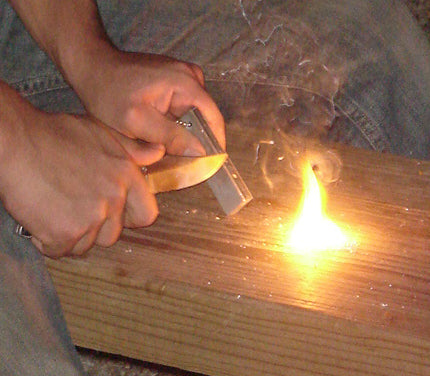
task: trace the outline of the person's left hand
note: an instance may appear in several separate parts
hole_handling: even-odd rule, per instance
[[[168,154],[195,156],[206,154],[204,149],[194,136],[174,122],[180,117],[192,107],[197,107],[211,128],[220,145],[225,148],[224,122],[221,113],[213,100],[204,88],[204,80],[202,70],[195,64],[182,62],[165,56],[149,54],[128,53],[115,50],[97,61],[97,67],[93,67],[91,77],[83,81],[76,89],[88,111],[103,122],[126,136],[143,140],[151,143],[164,145]]]

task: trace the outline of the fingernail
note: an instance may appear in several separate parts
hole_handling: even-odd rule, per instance
[[[204,150],[205,149],[188,148],[184,151],[183,155],[189,157],[196,157],[205,156],[206,154]]]
[[[154,143],[150,143],[152,144],[149,144],[151,148],[153,148],[155,150],[165,150],[165,146],[162,144]]]
[[[164,154],[166,151],[166,149],[164,145],[160,144],[150,144],[151,149],[155,152],[159,152]]]

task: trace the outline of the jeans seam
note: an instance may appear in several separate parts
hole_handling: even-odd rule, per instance
[[[12,87],[25,97],[53,91],[60,89],[70,88],[71,87],[67,84],[59,73],[54,72],[49,74],[40,75],[9,83],[11,87]]]
[[[343,116],[347,118],[360,133],[372,149],[382,152],[386,152],[391,150],[388,142],[377,122],[369,116],[355,100],[343,93],[336,98],[335,101],[336,110]]]

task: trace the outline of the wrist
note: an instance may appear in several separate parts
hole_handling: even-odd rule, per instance
[[[87,80],[93,79],[94,69],[94,62],[98,62],[114,50],[104,30],[98,11],[96,0],[9,0],[32,36],[44,51],[50,56],[65,78],[78,93],[85,87]]]
[[[25,149],[26,139],[31,138],[31,127],[43,113],[35,108],[15,91],[6,84],[0,81],[0,192],[3,196],[4,191],[9,185],[10,182],[19,181],[19,177],[13,175],[19,174],[19,168],[16,167],[22,159],[24,154]]]
[[[7,163],[8,161],[13,155],[15,140],[20,134],[24,133],[23,128],[23,117],[26,117],[28,110],[24,99],[14,90],[5,83],[0,81],[0,159],[1,164]]]
[[[108,39],[103,36],[93,36],[79,44],[71,45],[66,45],[59,54],[58,60],[60,68],[64,77],[77,94],[87,110],[90,105],[90,100],[98,92],[98,88],[102,83],[107,74],[109,67],[115,65],[116,57],[119,52],[111,43]]]

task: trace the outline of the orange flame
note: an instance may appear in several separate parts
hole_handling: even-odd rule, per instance
[[[292,250],[302,253],[308,253],[316,251],[333,250],[337,250],[345,248],[348,242],[347,238],[340,228],[332,221],[327,216],[325,210],[326,198],[324,189],[319,183],[310,163],[306,163],[303,174],[303,181],[304,189],[297,217],[290,234],[288,244]]]

